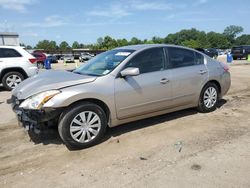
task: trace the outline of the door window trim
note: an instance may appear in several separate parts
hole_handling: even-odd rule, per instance
[[[120,72],[124,70],[127,64],[134,58],[138,55],[146,51],[147,50],[158,49],[160,48],[162,50],[163,54],[163,62],[164,60],[163,66],[163,70],[154,71],[142,73],[138,74],[141,75],[150,73],[163,71],[167,70],[167,62],[166,64],[167,60],[166,55],[164,48],[165,47],[151,47],[153,48],[148,48],[141,51],[136,54],[135,53],[133,57],[131,57],[131,58],[121,69],[118,74],[117,77],[120,77]]]
[[[168,69],[174,69],[183,68],[195,66],[204,65],[205,63],[205,56],[200,53],[199,54],[203,56],[203,64],[196,64],[196,61],[195,64],[191,65],[176,67],[174,67],[171,63],[169,53],[169,48],[174,48],[187,50],[193,52],[195,62],[196,60],[196,53],[199,53],[197,52],[196,52],[190,49],[175,47],[164,47],[167,55],[166,60],[167,58],[167,63]]]

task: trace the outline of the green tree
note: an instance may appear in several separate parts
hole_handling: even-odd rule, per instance
[[[233,25],[229,25],[231,26],[226,27],[223,33],[228,39],[231,44],[233,45],[235,41],[236,36],[241,33],[242,33],[244,29],[242,28],[244,27]]]
[[[192,47],[194,45],[194,41],[196,41],[195,44],[195,46],[206,48],[208,45],[207,39],[206,38],[206,34],[204,31],[200,31],[194,28],[186,30],[187,29],[185,29],[178,32],[174,34],[170,34],[164,39],[164,43],[179,45],[191,45],[192,43]]]
[[[55,41],[50,41],[49,45],[49,49],[50,51],[54,51],[58,49],[58,47]]]
[[[186,40],[181,43],[181,45],[191,48],[199,48],[200,46],[199,42],[197,40],[189,39],[191,40]]]
[[[236,38],[235,43],[235,45],[250,45],[250,35],[249,34],[247,35],[248,34],[244,34]]]
[[[118,46],[117,41],[109,36],[105,36],[103,42],[103,47],[106,51],[107,50],[114,48]]]
[[[127,46],[128,45],[128,41],[127,40],[123,38],[124,39],[119,39],[117,40],[117,44],[119,47],[122,46]]]
[[[59,49],[62,51],[66,51],[70,49],[70,48],[69,44],[65,41],[62,41],[59,46]]]
[[[37,49],[41,49],[48,50],[50,49],[50,41],[48,40],[41,40],[43,41],[39,41],[36,46],[35,48]]]
[[[157,44],[159,44],[164,43],[164,39],[156,36],[152,37],[152,43]]]
[[[101,37],[100,36],[97,40],[97,44],[100,46],[102,46],[104,41],[105,40]]]
[[[226,27],[223,33],[225,35],[229,37],[232,37],[234,39],[236,36],[244,31],[243,27],[234,25],[229,25],[231,26]]]
[[[80,46],[78,42],[76,41],[74,41],[72,45],[72,49],[76,49],[80,48]]]
[[[132,37],[129,43],[129,44],[133,45],[142,44],[143,42],[137,38],[135,37],[133,37],[133,39]]]
[[[44,49],[46,51],[55,51],[57,49],[57,45],[55,41],[43,40],[41,41],[39,41],[35,48],[38,49]]]
[[[32,49],[32,46],[28,45],[24,48],[28,49]]]
[[[209,44],[209,47],[213,48],[217,48],[224,49],[229,47],[230,45],[230,43],[227,37],[224,35],[220,33],[213,32],[209,32],[208,34],[207,32],[207,40]]]

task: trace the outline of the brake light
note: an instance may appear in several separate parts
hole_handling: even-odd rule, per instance
[[[229,72],[229,66],[228,65],[224,63],[220,63],[225,72]]]
[[[37,62],[37,59],[36,58],[32,58],[28,60],[33,64]]]

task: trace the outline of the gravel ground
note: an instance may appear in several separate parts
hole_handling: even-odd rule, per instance
[[[250,111],[250,66],[245,65],[248,61],[237,61],[230,66],[232,85],[229,92],[220,103],[219,107],[216,111],[206,114],[197,113],[195,109],[189,109],[132,123],[107,130],[107,135],[101,144],[90,148],[78,151],[70,151],[64,146],[55,130],[46,135],[38,137],[32,141],[25,131],[18,126],[14,114],[5,102],[10,96],[10,92],[0,90],[0,175],[0,187],[87,187],[206,187],[250,187]],[[65,69],[63,64],[51,65],[55,69]],[[74,64],[67,65],[67,69],[74,68]],[[224,57],[219,57],[222,61],[226,61]]]

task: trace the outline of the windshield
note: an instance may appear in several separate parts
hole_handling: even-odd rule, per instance
[[[102,53],[90,60],[85,64],[73,71],[74,73],[90,75],[98,76],[102,76],[107,74],[111,72],[113,70],[123,61],[130,55],[135,51],[133,50],[117,49],[119,50],[113,50]]]

